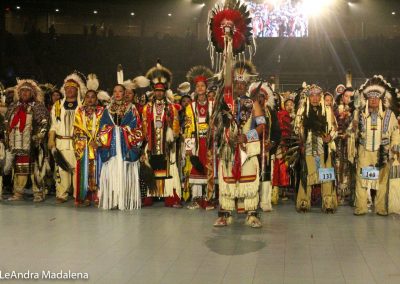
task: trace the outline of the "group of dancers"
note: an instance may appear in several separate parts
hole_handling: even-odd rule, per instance
[[[351,76],[347,76],[345,84],[338,86],[332,94],[315,84],[303,84],[296,91],[277,93],[274,83],[261,79],[249,57],[245,59],[246,47],[252,55],[251,27],[249,17],[245,2],[231,0],[217,5],[210,13],[209,46],[214,71],[202,65],[191,68],[186,75],[187,81],[180,84],[176,92],[171,91],[172,72],[159,62],[145,74],[125,81],[122,68],[118,67],[116,84],[111,95],[99,89],[99,80],[95,74],[83,75],[76,71],[65,78],[60,90],[49,84],[40,84],[31,79],[17,79],[17,85],[4,91],[1,103],[5,114],[0,117],[0,156],[2,176],[11,173],[13,190],[9,202],[22,200],[29,179],[32,186],[33,202],[43,202],[54,183],[57,204],[62,204],[72,196],[77,207],[93,205],[105,209],[130,210],[152,205],[155,200],[163,200],[167,207],[197,209],[218,209],[218,217],[213,226],[226,226],[232,223],[232,212],[245,213],[247,226],[261,228],[260,211],[268,211],[292,189],[295,194],[295,207],[300,212],[308,212],[313,205],[312,196],[319,195],[322,212],[335,213],[339,205],[349,204],[354,207],[354,215],[364,215],[373,209],[378,214],[400,213],[400,171],[399,154],[400,146],[398,117],[399,113],[398,91],[381,76],[374,76],[356,89],[352,88]]]

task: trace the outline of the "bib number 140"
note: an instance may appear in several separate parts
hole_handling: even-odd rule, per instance
[[[361,177],[364,179],[372,180],[376,180],[379,179],[379,169],[375,167],[363,167],[361,173]]]

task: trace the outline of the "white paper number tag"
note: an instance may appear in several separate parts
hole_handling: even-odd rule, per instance
[[[379,177],[379,169],[376,167],[372,167],[366,167],[362,168],[361,175],[362,178],[364,179],[373,180],[377,180]]]
[[[319,168],[319,180],[321,183],[333,181],[335,180],[335,175],[334,168],[332,167],[330,168]]]
[[[185,150],[188,151],[192,151],[194,149],[195,145],[195,138],[186,138],[185,141]]]

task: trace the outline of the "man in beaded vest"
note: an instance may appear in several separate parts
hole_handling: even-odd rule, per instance
[[[247,62],[237,62],[234,67],[234,73],[233,96],[234,102],[232,108],[228,107],[222,112],[220,122],[218,117],[214,118],[215,132],[217,134],[221,133],[222,137],[219,145],[219,165],[218,169],[219,197],[220,208],[217,219],[213,226],[226,226],[232,223],[232,218],[231,211],[237,208],[238,212],[247,212],[246,224],[253,228],[258,228],[262,226],[256,212],[259,202],[259,165],[258,156],[260,153],[260,146],[259,137],[263,134],[264,126],[266,122],[262,107],[258,102],[251,99],[247,91],[251,80],[257,76],[255,68],[251,63]]]
[[[38,187],[43,177],[42,172],[46,170],[46,166],[39,171],[39,165],[36,161],[40,158],[42,162],[45,162],[43,154],[43,141],[47,133],[49,126],[49,114],[43,102],[43,98],[40,87],[35,81],[23,79],[24,80],[18,80],[15,89],[15,102],[10,105],[7,111],[5,124],[7,129],[6,139],[7,141],[6,145],[15,156],[14,167],[14,194],[9,200],[14,201],[23,199],[24,189],[28,180],[28,176],[31,176],[33,195],[34,193],[34,202],[40,202],[44,200],[45,196],[43,189]]]
[[[368,203],[372,201],[370,193],[371,189],[376,190],[375,203],[375,212],[379,215],[387,215],[387,196],[389,188],[389,182],[390,162],[399,157],[400,142],[398,125],[395,114],[391,111],[395,109],[391,103],[397,99],[392,96],[396,96],[395,91],[381,76],[374,76],[359,88],[359,94],[362,105],[355,112],[353,124],[353,129],[357,135],[358,145],[356,178],[355,215],[365,215],[368,211]]]
[[[301,180],[297,196],[296,207],[297,211],[308,212],[311,208],[311,200],[312,186],[321,184],[322,206],[322,210],[326,213],[334,213],[337,208],[337,199],[335,190],[333,185],[334,175],[332,166],[331,153],[334,148],[334,144],[333,140],[336,135],[336,125],[335,118],[331,109],[325,107],[322,89],[319,86],[313,85],[305,88],[302,94],[305,99],[304,104],[300,106],[296,117],[295,126],[295,132],[300,137],[302,153],[306,160],[302,159],[301,176]],[[321,169],[330,170],[331,180],[321,180],[320,175]]]
[[[57,204],[63,203],[68,200],[68,196],[71,186],[73,187],[73,194],[75,198],[76,188],[75,184],[76,176],[75,172],[76,160],[73,143],[74,141],[73,132],[74,128],[75,112],[81,105],[81,98],[86,94],[87,88],[80,74],[74,72],[65,78],[61,91],[64,96],[62,100],[56,102],[53,106],[51,112],[51,127],[49,133],[49,139],[48,146],[54,154],[56,148],[59,151],[69,165],[69,170],[63,169],[58,165],[56,169],[57,173],[56,184],[56,200]]]
[[[181,185],[177,163],[175,139],[179,136],[180,129],[178,111],[173,102],[168,100],[166,93],[169,90],[172,78],[172,73],[158,62],[156,66],[152,68],[147,72],[146,76],[150,81],[151,86],[153,90],[153,97],[151,101],[144,106],[142,115],[144,136],[147,143],[145,150],[146,159],[150,163],[155,175],[157,187],[156,192],[149,192],[149,195],[155,197],[165,197],[165,206],[179,208],[181,207]]]

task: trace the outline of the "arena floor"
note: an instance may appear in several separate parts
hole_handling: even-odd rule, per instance
[[[57,207],[53,197],[42,204],[36,205],[29,201],[14,203],[4,201],[0,203],[0,269],[2,273],[14,271],[18,272],[65,271],[89,273],[89,280],[75,281],[76,283],[272,283],[400,283],[400,216],[381,217],[373,214],[359,217],[353,216],[351,207],[340,207],[336,215],[323,215],[316,207],[308,214],[297,214],[291,201],[276,207],[273,212],[262,214],[262,229],[252,229],[244,225],[244,215],[236,216],[234,225],[224,228],[216,228],[212,226],[218,212],[212,211],[164,208],[161,203],[149,208],[131,212],[105,211],[92,208],[74,208],[72,201]],[[23,281],[23,283],[41,283],[39,281]]]

